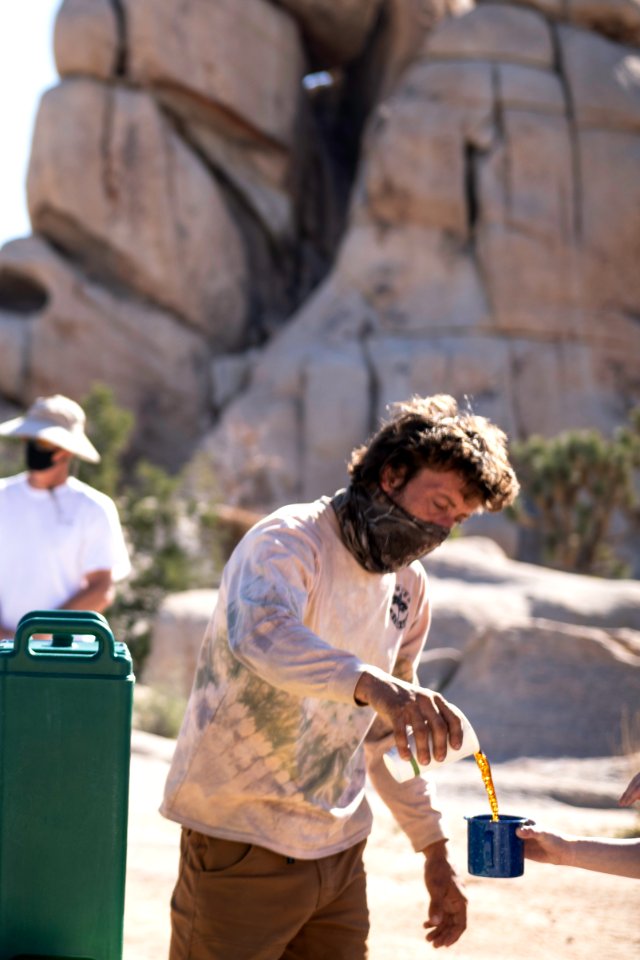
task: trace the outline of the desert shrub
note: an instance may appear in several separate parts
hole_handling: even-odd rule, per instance
[[[625,576],[629,569],[619,551],[619,535],[615,527],[638,528],[640,519],[640,495],[638,481],[640,462],[640,407],[631,412],[628,423],[616,429],[610,438],[593,429],[566,431],[550,439],[536,435],[512,446],[512,456],[522,487],[520,498],[507,514],[525,530],[535,531],[540,551],[539,562],[562,570],[605,576]]]
[[[149,652],[153,619],[164,597],[170,593],[214,584],[219,574],[215,511],[215,502],[196,500],[184,493],[181,475],[173,476],[163,469],[142,459],[132,461],[129,446],[135,423],[133,415],[117,404],[110,389],[98,383],[81,402],[87,414],[89,434],[101,454],[101,462],[97,465],[81,463],[78,474],[81,479],[115,498],[131,556],[133,574],[117,587],[116,600],[106,613],[116,638],[127,643],[132,655],[135,671],[139,673]]]
[[[124,485],[123,458],[128,448],[135,425],[134,415],[130,411],[116,403],[110,388],[98,382],[81,402],[87,417],[87,430],[92,441],[100,453],[101,459],[98,464],[88,464],[78,460],[77,472],[80,479],[85,481],[114,499],[118,498]]]
[[[24,445],[16,441],[2,438],[0,445],[0,477],[8,477],[19,473],[26,470]]]
[[[134,696],[133,723],[135,728],[150,733],[169,738],[176,738],[183,719],[186,706],[186,699],[161,690],[154,689],[137,684]]]

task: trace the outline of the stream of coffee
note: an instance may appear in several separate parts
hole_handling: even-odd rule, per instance
[[[492,814],[492,821],[498,821],[499,817],[498,808],[498,804],[489,761],[485,754],[481,751],[474,754],[474,757],[482,775],[482,779],[486,789]]]

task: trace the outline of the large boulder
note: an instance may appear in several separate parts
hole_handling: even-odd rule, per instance
[[[6,244],[0,252],[0,374],[4,383],[12,388],[12,397],[26,407],[36,396],[62,391],[80,401],[97,381],[110,386],[117,401],[136,415],[135,443],[138,449],[156,462],[175,468],[188,458],[201,434],[211,421],[211,389],[206,342],[201,334],[185,328],[178,318],[146,303],[116,295],[85,276],[41,238],[33,237]],[[11,373],[14,369],[22,372],[20,378]]]
[[[409,68],[397,93],[388,97],[369,132],[368,158],[359,187],[357,218],[384,224],[387,228],[414,225],[444,232],[463,243],[469,236],[468,201],[465,184],[465,152],[469,143],[479,149],[487,149],[494,107],[491,67],[488,63],[435,63],[424,59]]]
[[[449,684],[469,651],[474,650],[482,637],[493,637],[535,622],[602,630],[619,645],[640,657],[640,582],[632,580],[612,580],[571,574],[511,560],[492,538],[466,536],[449,540],[423,561],[429,576],[432,616],[429,640],[419,670],[420,681],[426,686],[445,690],[449,696]]]
[[[554,57],[551,31],[545,18],[532,10],[517,9],[504,4],[485,3],[463,16],[446,19],[425,41],[424,50],[430,59],[452,60],[461,58],[473,60],[506,61],[547,69],[553,66]]]
[[[61,77],[76,76],[88,76],[110,81],[118,71],[121,49],[120,24],[116,5],[108,0],[63,0],[56,16],[53,42],[56,67]]]
[[[298,26],[291,16],[264,0],[246,0],[239,18],[237,5],[229,0],[212,3],[140,0],[114,5],[105,0],[64,0],[55,21],[55,62],[61,77],[92,77],[109,82],[126,76],[129,83],[146,89],[177,123],[182,134],[213,168],[227,178],[259,218],[265,230],[276,237],[290,237],[294,231],[293,162],[303,100],[302,77],[307,65]]]
[[[505,628],[532,618],[606,629],[610,631],[625,629],[640,631],[640,582],[636,580],[614,580],[568,573],[510,559],[494,541],[481,537],[465,536],[449,540],[423,561],[432,583],[434,610],[433,630],[437,636],[439,629],[447,630],[447,641],[464,648],[464,643],[454,641],[454,631],[446,623],[450,616],[457,622],[475,623],[480,630],[489,627]]]
[[[211,123],[228,129],[232,138],[243,139],[247,136],[270,141],[288,150],[292,147],[300,108],[305,61],[295,20],[266,0],[243,0],[241,14],[235,0],[218,0],[214,3],[197,0],[124,0],[127,28],[128,74],[135,83],[148,87],[162,100],[175,93],[177,103],[183,102],[185,115],[207,115]]]
[[[222,193],[201,162],[171,128],[148,93],[107,86],[88,79],[70,79],[51,89],[42,99],[36,122],[27,183],[30,216],[34,228],[70,253],[91,274],[131,291],[179,315],[220,349],[236,348],[243,338],[247,307],[247,268],[242,236],[227,209]],[[86,177],[87,168],[96,173]]]
[[[514,5],[520,5],[536,9],[553,20],[567,20],[575,25],[596,31],[619,42],[640,45],[640,5],[637,0],[509,0]]]
[[[467,648],[458,671],[446,690],[446,697],[466,713],[475,728],[482,748],[492,760],[503,760],[518,756],[540,757],[565,756],[585,757],[623,754],[630,746],[629,738],[640,695],[640,654],[631,653],[625,645],[605,631],[536,619],[502,631],[487,629]]]
[[[164,600],[156,616],[153,628],[152,649],[145,662],[141,678],[143,683],[160,691],[182,699],[188,697],[194,680],[199,652],[205,630],[215,608],[217,600],[217,590],[200,589],[172,595]]]
[[[574,100],[576,122],[579,127],[602,129],[613,128],[618,130],[638,133],[640,129],[640,52],[635,48],[612,42],[598,35],[561,26],[559,30],[560,50],[564,71]]]
[[[240,16],[236,0],[219,0],[215,3],[143,0],[125,2],[127,30],[127,72],[133,82],[151,90],[162,106],[178,119],[183,135],[239,193],[259,220],[267,233],[277,238],[293,236],[295,213],[292,187],[303,100],[302,78],[307,67],[299,30],[294,18],[266,0],[245,0]]]

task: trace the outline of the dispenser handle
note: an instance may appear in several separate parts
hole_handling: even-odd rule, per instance
[[[105,658],[114,659],[116,654],[114,636],[105,617],[95,611],[83,611],[39,610],[24,615],[18,624],[14,639],[13,654],[14,664],[26,658],[31,662],[35,659],[77,656],[69,651],[70,643],[59,643],[37,652],[30,647],[29,640],[35,634],[69,635],[82,634],[94,637],[98,642],[98,650],[80,656],[87,659],[98,660]]]

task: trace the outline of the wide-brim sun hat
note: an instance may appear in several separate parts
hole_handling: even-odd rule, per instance
[[[0,424],[0,436],[33,439],[46,441],[73,454],[79,458],[88,462],[96,463],[100,461],[100,455],[85,433],[86,415],[78,403],[60,394],[47,397],[38,397],[25,414]]]

